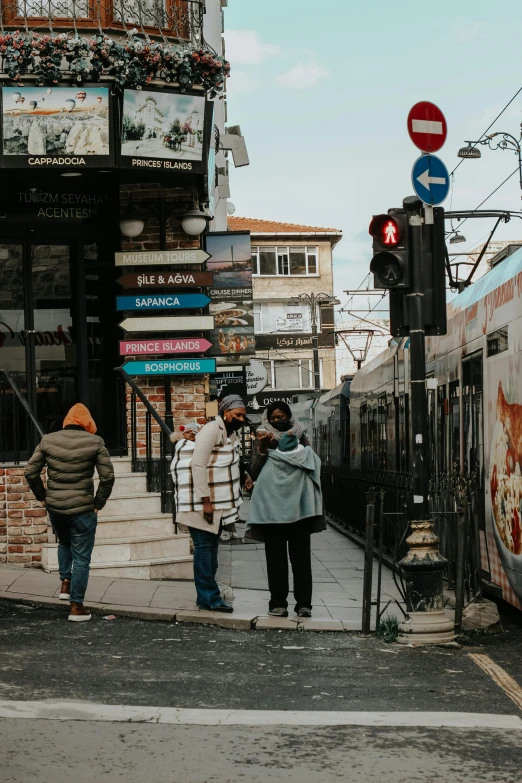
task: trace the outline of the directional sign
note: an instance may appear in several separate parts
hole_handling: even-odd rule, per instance
[[[431,155],[422,155],[415,163],[412,170],[412,183],[415,191],[418,196],[425,204],[432,205],[437,205],[443,202],[446,198],[448,194],[450,185],[450,180],[448,171],[445,165],[438,157]]]
[[[212,301],[204,294],[148,294],[150,295],[120,296],[116,297],[116,306],[118,311],[144,310],[163,309],[200,309],[205,307]]]
[[[187,250],[153,251],[137,251],[121,252],[115,253],[115,266],[152,266],[169,265],[203,263],[212,256],[205,251],[200,249],[189,249]]]
[[[435,152],[442,148],[446,140],[447,134],[447,126],[445,118],[441,110],[434,104],[426,101],[422,101],[413,106],[408,116],[407,126],[410,137],[413,143],[422,151],[428,153]]]
[[[181,360],[171,359],[173,360],[155,361],[145,361],[127,362],[122,366],[127,374],[133,376],[140,375],[184,375],[214,373],[216,370],[216,359],[185,359]]]
[[[181,338],[168,340],[144,338],[143,340],[120,341],[119,346],[120,355],[125,356],[156,355],[162,354],[203,353],[212,347],[212,343],[203,338]]]
[[[164,273],[149,272],[138,274],[126,274],[120,277],[117,281],[123,288],[128,289],[145,288],[149,289],[164,288],[176,288],[205,287],[213,285],[213,273],[209,271],[199,272],[178,271]]]
[[[125,318],[119,325],[126,332],[149,332],[194,331],[202,331],[213,330],[215,322],[214,316],[191,316],[181,317],[166,316],[162,317]]]

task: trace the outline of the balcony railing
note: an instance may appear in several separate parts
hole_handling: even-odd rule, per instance
[[[79,31],[96,29],[106,31],[111,30],[123,32],[136,28],[145,35],[172,40],[201,42],[204,10],[204,0],[4,0],[0,3],[2,10],[2,22],[4,29],[34,29],[40,31],[65,30],[73,29]]]

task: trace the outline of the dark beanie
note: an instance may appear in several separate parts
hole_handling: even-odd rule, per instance
[[[278,450],[282,452],[288,452],[294,450],[298,447],[299,443],[298,439],[292,430],[283,434],[280,439],[278,445]]]

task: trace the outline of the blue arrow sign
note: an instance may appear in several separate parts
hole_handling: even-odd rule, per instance
[[[433,206],[442,203],[446,198],[448,194],[450,185],[450,180],[448,171],[445,165],[438,157],[426,154],[421,156],[415,163],[412,170],[412,183],[417,196],[426,204]]]
[[[127,362],[122,366],[126,373],[131,376],[174,375],[186,375],[212,373],[216,372],[216,359],[172,359],[170,360],[162,360],[140,361]]]
[[[210,298],[203,294],[151,294],[128,296],[117,296],[117,311],[147,310],[166,309],[200,309],[205,307],[211,302]]]

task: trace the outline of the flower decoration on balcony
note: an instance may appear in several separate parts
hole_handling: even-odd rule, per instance
[[[38,37],[36,33],[32,32],[24,33],[17,31],[13,33],[10,32],[0,35],[0,54],[3,60],[3,68],[9,78],[20,84],[23,77],[34,68],[35,63],[34,54],[34,43]]]
[[[225,79],[230,74],[230,63],[207,48],[190,49],[165,42],[157,42],[140,37],[136,31],[130,31],[127,40],[120,43],[101,32],[87,40],[75,34],[63,33],[51,33],[41,36],[34,32],[23,33],[18,31],[0,35],[0,55],[3,61],[3,69],[8,78],[20,83],[23,77],[31,74],[36,76],[36,82],[39,86],[56,84],[64,79],[71,78],[79,85],[86,81],[97,82],[104,77],[112,77],[119,88],[141,89],[156,79],[179,84],[183,93],[201,85],[213,99],[222,91]],[[69,69],[63,68],[66,62]]]

